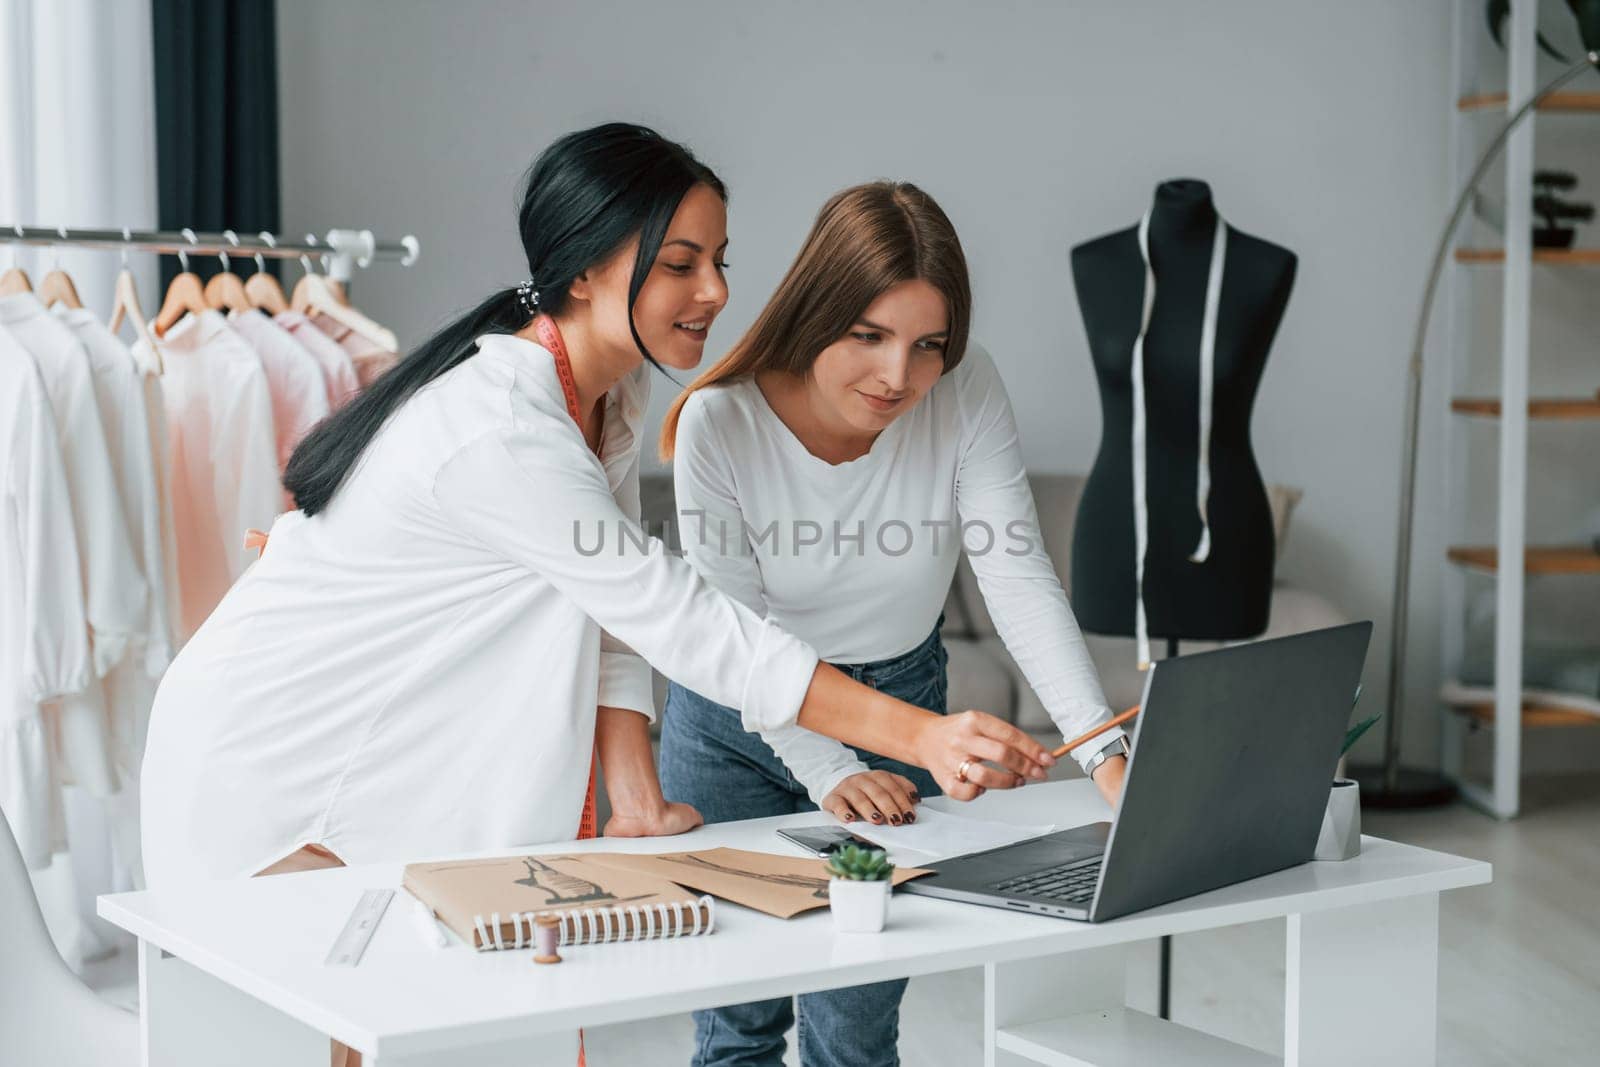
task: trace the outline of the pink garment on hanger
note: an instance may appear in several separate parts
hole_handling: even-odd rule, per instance
[[[303,313],[289,309],[275,316],[274,321],[290,333],[320,364],[326,379],[330,410],[336,411],[361,390],[361,383],[350,355],[338,342],[315,326]]]
[[[270,527],[282,504],[270,391],[260,358],[219,312],[210,310],[186,318],[170,329],[160,343],[164,372],[161,381],[171,442],[171,491],[182,611],[179,638],[186,642],[256,555],[244,547],[245,529]],[[134,348],[143,363],[151,362],[142,340]]]
[[[230,312],[227,323],[241,335],[255,352],[265,372],[271,400],[277,448],[277,470],[281,475],[300,440],[331,411],[327,397],[327,383],[318,361],[287,331],[259,309]],[[284,490],[284,510],[295,510],[293,498]]]
[[[310,320],[321,331],[336,341],[350,356],[355,366],[361,388],[365,388],[398,362],[399,356],[351,329],[325,313],[318,312]]]

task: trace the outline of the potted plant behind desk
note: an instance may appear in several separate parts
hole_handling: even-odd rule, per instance
[[[894,867],[884,850],[846,844],[831,852],[827,865],[831,876],[829,884],[829,902],[836,929],[843,932],[881,932],[885,923]]]
[[[1337,777],[1333,781],[1330,796],[1313,856],[1314,860],[1345,860],[1359,855],[1361,846],[1360,801],[1358,783],[1352,779]],[[1348,730],[1341,750],[1340,761],[1342,767],[1345,755],[1360,737],[1378,721],[1381,715],[1373,715]]]

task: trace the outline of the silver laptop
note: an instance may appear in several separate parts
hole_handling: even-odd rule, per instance
[[[1114,823],[1100,822],[932,865],[935,874],[904,884],[906,892],[1093,922],[1103,921],[1306,862],[1312,857],[1372,631],[1371,622],[1362,622],[1160,661],[1148,673],[1140,715],[1135,720],[1132,753]]]

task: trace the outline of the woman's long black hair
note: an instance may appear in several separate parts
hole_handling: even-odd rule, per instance
[[[541,311],[559,315],[568,303],[570,285],[579,273],[604,261],[636,234],[640,240],[629,292],[630,330],[643,356],[659,368],[632,324],[632,309],[683,196],[697,184],[706,184],[726,200],[725,186],[688,149],[641,125],[610,123],[563,136],[540,154],[527,173],[518,217],[521,240]],[[442,329],[314,430],[295,449],[285,471],[284,484],[307,516],[323,511],[383,423],[416,391],[477,352],[476,339],[484,334],[515,333],[529,322],[514,288],[502,289]]]

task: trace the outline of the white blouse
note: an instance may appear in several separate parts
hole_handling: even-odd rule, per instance
[[[523,338],[490,334],[475,354],[422,389],[386,422],[326,509],[312,518],[293,511],[275,522],[267,548],[176,658],[157,695],[143,775],[145,863],[149,884],[252,873],[306,843],[321,843],[349,862],[407,860],[569,839],[575,834],[587,783],[598,704],[634,709],[653,717],[649,663],[714,699],[743,708],[749,729],[793,723],[818,661],[813,649],[708,586],[690,566],[638,531],[638,454],[650,370],[642,365],[607,394],[602,455],[596,458],[568,413],[551,354]]]
[[[713,585],[815,646],[826,661],[867,663],[906,653],[926,638],[936,623],[964,546],[1001,638],[1065,736],[1074,736],[1111,717],[1094,666],[1042,541],[1011,406],[993,360],[974,342],[957,368],[942,377],[918,403],[883,430],[865,456],[833,465],[813,455],[772,410],[752,377],[701,390],[685,401],[677,428],[674,469],[680,536],[686,556]],[[867,769],[848,748],[829,738],[792,726],[762,735],[818,804],[844,778]],[[1123,734],[1114,729],[1071,753],[1082,764]]]
[[[91,635],[96,676],[103,676],[126,652],[130,642],[145,630],[147,592],[129,538],[115,473],[95,393],[89,354],[68,327],[51,315],[31,292],[0,298],[0,328],[8,332],[34,360],[50,401],[60,439],[60,450],[71,498],[70,508],[82,563],[83,600]]]
[[[28,867],[47,868],[60,841],[59,760],[44,702],[83,691],[94,683],[67,475],[60,454],[58,434],[45,386],[31,359],[4,329],[0,329],[0,788],[0,803]]]

